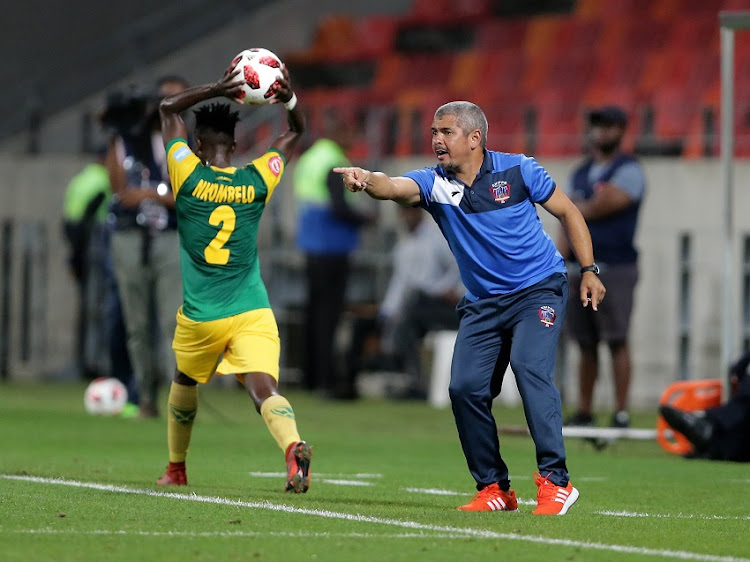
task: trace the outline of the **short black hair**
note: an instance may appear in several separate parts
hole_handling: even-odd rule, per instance
[[[239,119],[239,111],[232,112],[229,104],[219,103],[214,103],[202,106],[194,111],[196,121],[195,128],[196,136],[200,136],[209,132],[225,134],[234,139],[235,126]]]

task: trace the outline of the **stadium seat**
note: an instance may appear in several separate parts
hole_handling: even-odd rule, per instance
[[[571,57],[580,58],[584,56],[591,58],[592,54],[596,53],[600,40],[600,36],[602,27],[601,22],[594,20],[590,20],[572,17],[560,18],[560,24],[554,42],[554,48],[553,53],[559,57]]]
[[[326,78],[342,64],[343,75],[357,78],[339,83],[338,88],[368,90],[367,98],[357,97],[361,109],[394,107],[393,146],[401,154],[426,151],[427,145],[411,133],[401,137],[403,130],[424,129],[437,100],[466,99],[477,102],[492,117],[489,140],[512,150],[519,147],[562,156],[573,149],[570,139],[581,135],[582,116],[592,107],[608,104],[620,105],[630,114],[630,133],[644,132],[684,140],[685,154],[694,158],[706,153],[704,91],[717,87],[719,68],[719,28],[716,16],[719,9],[750,9],[750,0],[621,0],[605,4],[597,0],[578,0],[572,13],[526,17],[496,17],[497,7],[491,0],[453,2],[446,0],[414,0],[407,15],[356,17],[334,14],[321,19],[313,45],[303,54],[329,66],[298,68],[299,85],[303,78]],[[736,34],[736,92],[750,91],[750,34]],[[457,23],[464,26],[454,48],[443,50],[441,42]],[[529,144],[529,111],[535,107],[537,142]],[[737,122],[739,136],[750,135],[748,119]],[[425,104],[415,98],[415,88],[430,98]],[[738,137],[736,145],[740,153],[749,142]],[[360,70],[359,61],[367,61],[371,68]],[[653,108],[653,118],[647,117],[646,108]]]
[[[586,20],[599,20],[603,19],[604,5],[600,0],[577,0],[575,8],[575,13],[576,17]]]
[[[397,122],[395,149],[395,155],[405,157],[419,154],[421,155],[432,154],[430,130],[435,110],[441,105],[453,100],[447,90],[434,88],[426,89],[421,87],[401,91],[396,98]]]
[[[652,95],[651,101],[654,111],[654,132],[659,138],[667,140],[683,138],[687,135],[691,118],[696,115],[700,114],[700,106],[699,95],[686,95],[685,90],[679,85],[660,88]]]
[[[484,99],[480,97],[469,100],[483,107],[488,121],[488,132],[487,145],[489,149],[505,152],[523,153],[527,152],[530,144],[526,129],[526,123],[530,107],[524,98],[518,98],[514,100],[506,99],[501,102]]]
[[[697,48],[703,52],[718,50],[719,44],[719,24],[716,16],[716,12],[712,11],[700,16],[684,16],[671,23],[669,37],[669,47],[681,52],[691,51]]]
[[[320,21],[317,27],[316,35],[310,53],[315,59],[338,59],[352,56],[357,43],[354,33],[354,24],[352,18],[346,15],[333,14],[327,16]]]
[[[668,405],[681,410],[692,412],[704,410],[721,404],[722,390],[722,381],[718,379],[706,379],[693,381],[678,381],[668,386],[662,394],[659,401],[659,405]],[[672,430],[661,415],[657,419],[657,442],[665,451],[675,454],[684,455],[690,453],[693,449],[691,443],[682,435]]]
[[[536,122],[534,144],[532,154],[547,157],[579,156],[582,152],[585,120],[580,103],[580,97],[572,91],[565,92],[558,90],[550,89],[535,98],[534,103],[536,114]]]
[[[371,88],[371,92],[374,97],[383,99],[383,101],[392,101],[394,93],[400,89],[408,79],[408,69],[406,57],[394,51],[379,59]]]
[[[410,23],[461,23],[477,21],[489,15],[489,0],[462,0],[458,2],[451,0],[413,0],[411,9],[402,21]]]
[[[397,22],[394,18],[385,16],[372,16],[357,19],[354,23],[354,39],[357,45],[357,50],[360,56],[365,57],[379,57],[385,55],[393,49]]]
[[[500,96],[510,95],[516,92],[520,92],[523,79],[526,68],[526,61],[518,52],[516,48],[511,47],[479,53],[479,74],[476,81],[483,85],[483,89],[488,90],[488,94]]]
[[[524,44],[529,19],[512,18],[510,19],[490,19],[483,22],[478,27],[475,39],[475,49],[482,51],[505,50],[515,50],[517,57],[521,56],[519,52],[519,47]]]
[[[471,94],[479,85],[485,83],[483,66],[484,58],[478,50],[472,50],[457,55],[453,63],[448,87],[449,89],[464,98]]]
[[[551,52],[556,48],[554,41],[559,27],[560,27],[562,18],[558,16],[539,16],[530,19],[524,41],[523,46],[523,53],[528,57],[535,57],[542,56]]]

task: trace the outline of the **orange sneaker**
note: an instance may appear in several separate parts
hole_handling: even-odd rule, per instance
[[[187,484],[186,468],[184,460],[183,462],[168,462],[167,470],[157,481],[157,485],[163,486],[174,485],[178,486]]]
[[[304,441],[299,441],[289,445],[285,455],[288,474],[285,492],[292,491],[296,493],[305,493],[309,489],[310,481],[310,475],[309,470],[312,452],[312,448]]]
[[[538,488],[537,501],[537,508],[531,513],[535,515],[562,515],[566,514],[570,507],[575,503],[579,496],[578,490],[569,482],[566,487],[559,486],[548,480],[549,475],[543,478],[538,472],[534,474],[536,484]]]
[[[513,511],[517,510],[517,500],[514,490],[509,490],[506,492],[500,489],[497,482],[487,486],[474,495],[470,502],[456,509],[463,511]]]

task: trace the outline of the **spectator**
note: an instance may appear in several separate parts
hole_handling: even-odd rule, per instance
[[[385,355],[394,357],[396,367],[408,374],[408,385],[402,397],[424,399],[427,394],[427,384],[422,369],[420,348],[425,335],[432,330],[458,330],[458,318],[456,307],[463,293],[458,267],[450,249],[435,223],[424,219],[426,213],[418,207],[401,207],[399,213],[407,232],[397,243],[393,251],[393,272],[379,314],[383,329],[383,350]]]
[[[570,337],[578,343],[580,350],[578,406],[576,413],[565,422],[569,425],[595,425],[592,413],[594,389],[599,373],[599,342],[606,342],[610,350],[614,378],[615,410],[611,422],[612,427],[629,427],[628,398],[632,367],[628,336],[635,288],[638,278],[637,251],[634,245],[634,238],[638,217],[646,186],[645,174],[639,162],[631,155],[623,152],[621,146],[627,125],[627,115],[620,107],[607,106],[589,113],[589,135],[590,157],[573,171],[570,196],[587,222],[602,281],[607,288],[608,297],[595,315],[591,308],[571,307],[566,323]],[[571,301],[575,301],[581,278],[576,267],[570,267]],[[561,240],[561,251],[568,259],[572,257],[565,241]]]
[[[750,364],[750,351],[741,357],[730,369],[730,397],[725,404],[707,409],[702,413],[685,412],[668,405],[660,406],[660,412],[666,422],[675,430],[683,434],[693,446],[694,450],[686,457],[741,462],[750,462],[750,374],[747,369]]]
[[[105,227],[107,202],[111,194],[109,176],[105,163],[106,147],[97,153],[95,161],[90,162],[69,182],[65,195],[63,210],[63,228],[69,247],[68,265],[78,289],[78,310],[76,323],[75,360],[78,375],[91,379],[103,374],[97,366],[100,360],[101,350],[95,340],[102,336],[103,316],[95,311],[101,300],[100,296],[105,290],[104,268],[107,257],[107,244]]]
[[[156,417],[160,414],[157,407],[159,390],[166,377],[167,365],[172,363],[169,346],[175,325],[175,312],[181,301],[179,250],[175,209],[166,168],[166,156],[162,142],[156,104],[159,99],[186,89],[187,83],[179,77],[168,76],[158,81],[156,96],[133,91],[112,98],[103,119],[113,130],[107,159],[113,193],[110,214],[113,227],[111,245],[114,271],[121,301],[127,336],[127,346],[138,384],[141,417]]]
[[[585,267],[578,297],[582,305],[597,308],[606,292],[596,273],[589,233],[582,215],[534,158],[486,150],[488,124],[483,110],[470,102],[448,102],[436,110],[431,127],[432,147],[438,161],[437,167],[414,170],[398,178],[356,167],[336,167],[349,191],[365,191],[371,198],[392,200],[407,207],[419,205],[429,212],[439,225],[457,261],[467,292],[458,306],[460,322],[453,357],[449,393],[461,444],[478,492],[460,511],[513,511],[518,508],[515,493],[510,487],[509,469],[501,456],[496,422],[491,410],[493,399],[499,394],[508,363],[512,366],[536,449],[537,515],[561,515],[567,512],[580,495],[570,482],[563,439],[560,397],[553,379],[557,343],[566,312],[568,287],[564,261],[543,229],[535,208],[538,203],[560,221],[576,257]]]
[[[305,254],[305,273],[307,284],[307,295],[304,325],[305,336],[304,385],[307,390],[320,390],[323,394],[336,396],[336,383],[341,380],[340,366],[335,351],[335,336],[345,305],[350,269],[350,256],[360,244],[360,228],[370,221],[369,217],[351,206],[350,197],[343,188],[339,175],[332,173],[333,167],[350,165],[345,151],[352,145],[354,130],[348,122],[330,114],[325,116],[323,136],[314,142],[301,156],[294,172],[294,189],[300,207],[297,231],[297,246]]]

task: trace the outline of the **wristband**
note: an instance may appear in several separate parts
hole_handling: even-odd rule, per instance
[[[292,97],[286,102],[283,103],[288,111],[292,111],[296,106],[298,101],[297,98],[296,93],[293,93]]]

